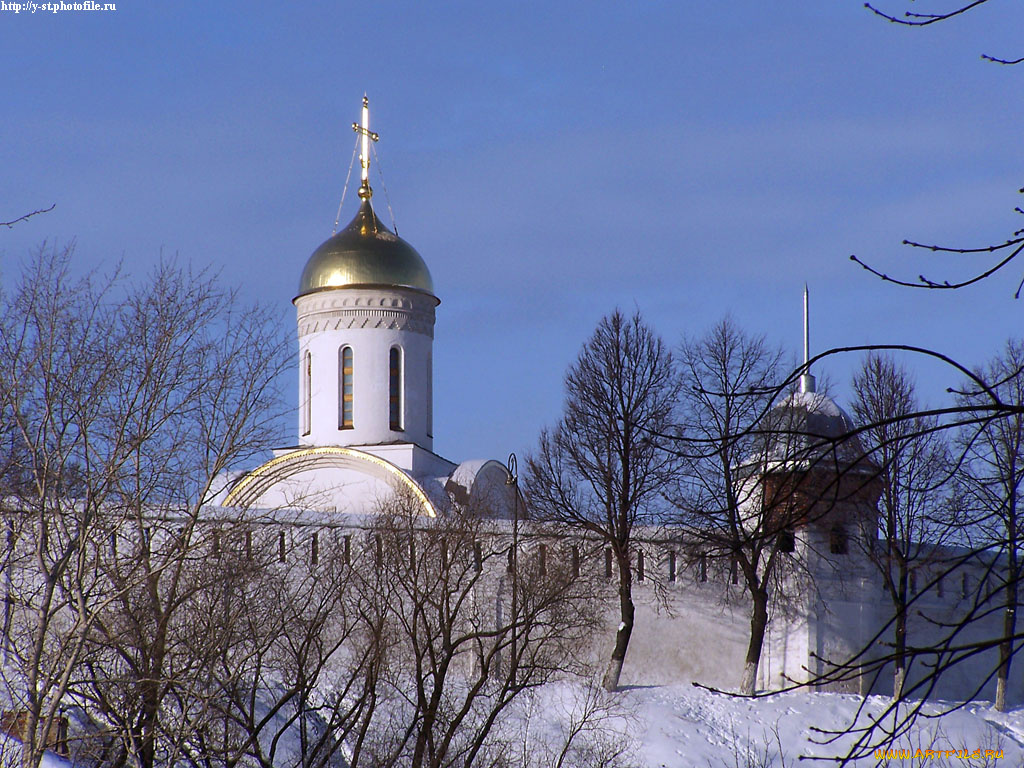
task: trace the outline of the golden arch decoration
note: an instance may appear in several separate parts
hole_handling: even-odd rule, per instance
[[[436,517],[436,510],[420,485],[394,464],[374,455],[351,448],[337,447],[317,447],[296,450],[270,460],[248,473],[238,481],[225,498],[224,506],[249,507],[273,485],[300,472],[320,467],[329,467],[360,470],[385,481],[397,489],[407,489],[417,499],[426,517]]]

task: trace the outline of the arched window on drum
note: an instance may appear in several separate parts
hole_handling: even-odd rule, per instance
[[[338,429],[353,429],[354,392],[353,387],[353,351],[351,347],[346,345],[339,349],[339,406]]]
[[[304,355],[302,367],[301,406],[301,434],[304,436],[309,435],[311,431],[311,353],[307,350]]]
[[[398,347],[392,347],[389,356],[389,415],[390,429],[394,431],[400,431],[404,430],[403,408],[404,393],[403,360],[402,350]]]

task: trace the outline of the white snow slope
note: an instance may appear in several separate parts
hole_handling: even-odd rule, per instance
[[[20,765],[21,749],[21,742],[8,736],[0,734],[0,768],[16,768]],[[70,762],[60,756],[47,752],[44,757],[40,768],[74,768]]]
[[[855,695],[795,691],[751,700],[713,693],[686,685],[629,687],[611,695],[567,683],[549,684],[521,703],[505,722],[514,749],[516,741],[531,758],[527,764],[542,765],[548,755],[557,755],[571,726],[587,708],[600,714],[581,737],[629,746],[619,765],[635,768],[771,768],[836,765],[836,758],[846,754],[852,739],[845,735],[833,744],[822,743],[828,737],[811,729],[842,730],[849,725],[863,700]],[[1003,714],[995,711],[988,702],[972,702],[939,717],[918,717],[912,730],[884,747],[909,756],[878,760],[872,755],[852,762],[857,766],[914,766],[940,768],[947,766],[1013,768],[1024,766],[1024,706]],[[0,736],[0,768],[17,768],[18,740]],[[862,717],[877,716],[890,704],[890,698],[869,696]],[[42,768],[73,768],[69,762],[49,753]],[[943,702],[924,706],[925,716],[946,712],[956,704]],[[967,757],[945,753],[965,749]],[[575,766],[571,758],[564,765]]]
[[[629,714],[622,715],[634,742],[633,764],[647,768],[674,768],[678,766],[791,766],[835,765],[835,758],[846,754],[853,739],[845,735],[833,744],[823,744],[828,737],[811,729],[844,730],[852,721],[863,699],[855,695],[808,692],[791,692],[755,699],[730,697],[685,685],[625,689],[614,696]],[[889,758],[889,765],[966,766],[1024,766],[1024,707],[1005,713],[996,712],[988,702],[973,702],[940,717],[919,717],[910,732],[885,745],[886,749],[912,753],[910,759]],[[871,715],[877,718],[892,701],[885,697],[868,697],[861,722]],[[948,711],[955,704],[939,703],[924,706],[926,716]],[[857,766],[877,765],[874,755],[853,762]],[[953,750],[980,751],[980,756],[944,754]],[[834,759],[807,760],[813,757]]]

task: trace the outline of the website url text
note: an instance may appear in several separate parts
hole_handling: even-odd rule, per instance
[[[82,0],[75,2],[66,2],[62,0],[58,2],[9,2],[5,0],[0,0],[0,12],[11,12],[17,14],[23,12],[29,13],[46,12],[52,13],[80,11],[116,11],[116,3],[102,3],[91,0]]]

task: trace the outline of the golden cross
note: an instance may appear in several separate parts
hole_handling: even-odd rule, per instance
[[[368,199],[373,195],[369,185],[369,167],[370,163],[369,146],[370,139],[375,142],[379,140],[379,135],[369,130],[369,109],[367,96],[364,94],[362,106],[361,124],[353,122],[352,127],[355,132],[361,135],[362,144],[360,157],[361,169],[361,184],[358,194],[361,199]]]

